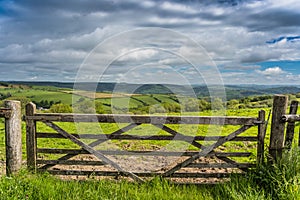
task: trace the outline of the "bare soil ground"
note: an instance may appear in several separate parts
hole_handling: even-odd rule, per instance
[[[140,172],[158,173],[162,173],[173,167],[177,164],[187,159],[189,157],[181,157],[173,158],[161,156],[132,156],[116,155],[114,156],[107,156],[125,170],[135,173]],[[48,169],[53,170],[63,170],[86,171],[110,171],[115,172],[116,170],[112,167],[108,165],[99,166],[95,166],[71,165],[56,165]],[[218,183],[229,180],[228,178],[169,178],[173,182],[178,183],[209,184],[213,184]],[[182,168],[176,172],[187,172],[204,174],[207,173],[231,173],[235,172],[239,173],[242,171],[237,169],[215,168]],[[124,179],[127,180],[132,181],[129,177],[102,177],[90,176],[64,175],[60,175],[56,177],[58,177],[64,180],[82,180],[95,179],[99,180],[101,179],[120,180]],[[200,158],[193,163],[224,163],[215,157],[206,157],[204,158]],[[78,155],[70,159],[73,160],[98,161],[96,157],[92,155]],[[0,176],[5,175],[5,161],[0,161]],[[150,180],[151,178],[142,178],[145,180]]]
[[[109,156],[110,159],[114,161],[125,170],[135,173],[139,172],[162,173],[188,158],[189,157],[180,157],[176,159],[169,159],[165,157],[161,156],[141,156],[137,158],[137,156]],[[115,169],[107,165],[101,166],[85,166],[75,165],[71,166],[61,165],[56,165],[48,169],[59,170],[65,170],[88,171],[116,171]],[[171,182],[182,183],[209,184],[222,182],[228,180],[224,178],[221,179],[217,178],[170,178]],[[176,172],[182,172],[203,173],[201,174],[210,173],[229,173],[236,172],[240,173],[241,171],[237,169],[215,168],[182,168]],[[75,179],[78,180],[85,180],[90,178],[95,179],[102,179],[108,177],[104,177],[72,176],[58,176],[65,180]],[[193,163],[224,163],[218,159],[214,157],[208,158],[200,158]],[[94,161],[98,159],[92,155],[88,155],[84,156],[80,155],[71,159],[74,160],[85,160]],[[124,179],[124,177],[110,177],[110,179]],[[149,180],[149,178],[142,178],[145,180]],[[126,180],[130,180],[129,178],[125,178]]]

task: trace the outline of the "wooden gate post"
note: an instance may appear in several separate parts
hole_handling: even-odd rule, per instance
[[[284,146],[288,148],[286,149],[291,149],[294,137],[295,122],[288,122],[288,124],[286,130],[286,135],[285,142]],[[292,101],[290,107],[289,114],[292,115],[296,115],[297,113],[298,105],[298,101]]]
[[[284,138],[285,124],[286,123],[281,120],[282,116],[286,114],[287,105],[288,101],[288,97],[284,95],[274,95],[273,102],[272,118],[271,131],[270,142],[269,149],[269,153],[271,157],[271,160],[275,161],[282,156],[282,150],[284,146]]]
[[[258,119],[261,123],[258,126],[258,136],[257,153],[257,163],[263,163],[264,161],[264,143],[266,131],[265,113],[265,111],[260,109]]]
[[[36,148],[37,148],[36,143],[36,121],[31,119],[26,119],[26,142],[27,160],[27,165],[29,169],[35,171],[36,169],[36,159],[37,155]],[[26,117],[29,116],[34,116],[34,115],[36,111],[36,105],[33,103],[28,103],[26,106]]]
[[[22,139],[21,118],[21,103],[18,101],[13,101],[9,100],[11,101],[6,101],[4,102],[5,106],[5,108],[10,110],[10,116],[5,118],[5,134],[6,156],[6,173],[9,177],[12,174],[16,173],[20,170],[22,162]]]

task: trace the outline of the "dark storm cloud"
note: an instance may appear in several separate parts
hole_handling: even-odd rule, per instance
[[[28,1],[16,1],[12,4],[6,5],[8,11],[16,14],[12,15],[6,15],[7,19],[4,22],[4,29],[6,38],[1,38],[2,41],[6,41],[8,43],[17,43],[32,42],[44,38],[63,38],[72,35],[79,35],[91,33],[97,28],[103,28],[115,23],[122,24],[122,23],[129,24],[133,22],[135,18],[134,14],[143,13],[143,8],[141,4],[128,1],[73,1],[69,0],[65,1],[50,0],[40,1],[30,0]],[[26,36],[27,40],[23,40]]]
[[[299,29],[300,23],[300,13],[295,11],[288,10],[282,9],[274,9],[263,11],[258,12],[246,10],[242,16],[241,13],[234,13],[226,19],[227,23],[232,25],[235,26],[243,26],[247,28],[251,31],[264,31],[262,32],[277,31],[281,32],[285,31],[289,31],[292,29],[296,30]]]

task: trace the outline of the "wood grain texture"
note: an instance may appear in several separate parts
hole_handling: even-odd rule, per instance
[[[273,102],[272,116],[271,133],[270,139],[269,152],[271,160],[276,160],[282,156],[282,152],[284,139],[285,123],[286,122],[282,121],[282,116],[286,114],[287,105],[288,101],[288,97],[284,95],[274,95]]]
[[[31,170],[35,171],[36,169],[36,161],[37,155],[36,150],[37,146],[36,135],[36,121],[31,119],[26,118],[26,139],[27,165],[29,170]],[[26,105],[26,117],[30,116],[34,116],[36,112],[36,105],[32,103],[30,103]]]
[[[291,148],[293,141],[294,137],[295,123],[293,120],[292,122],[288,122],[286,130],[285,144],[284,145],[287,149],[291,149]],[[289,114],[292,115],[296,115],[297,113],[298,105],[298,101],[292,101],[290,107]]]
[[[66,114],[58,113],[60,114],[52,113],[39,113],[32,116],[26,116],[25,119],[40,121],[49,121],[72,122],[90,122],[113,123],[120,123],[153,124],[203,124],[226,125],[254,125],[260,123],[262,123],[255,118],[247,117],[232,117],[202,116],[157,116],[135,115],[127,115],[101,114]]]
[[[9,118],[5,118],[5,134],[6,156],[6,171],[7,175],[10,175],[16,173],[20,170],[22,162],[22,140],[21,119],[21,103],[18,101],[5,101],[4,103],[6,108],[10,110],[10,116]]]
[[[264,159],[264,155],[265,143],[264,143],[266,132],[266,123],[263,123],[258,125],[258,134],[257,139],[258,137],[257,150],[257,162],[259,163],[263,163]],[[258,119],[261,121],[265,121],[265,112],[266,111],[262,110],[258,112],[260,113],[259,114]]]

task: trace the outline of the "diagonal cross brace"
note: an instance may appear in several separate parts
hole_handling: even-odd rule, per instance
[[[133,124],[130,124],[127,126],[112,133],[110,134],[113,135],[121,135],[121,134],[130,130],[142,124],[131,123]],[[109,140],[109,139],[104,140],[104,142],[102,139],[98,139],[100,140],[97,140],[89,144],[89,146],[93,147],[97,146],[102,143]]]
[[[174,136],[178,135],[179,136],[184,136],[184,135],[166,126],[162,124],[153,124],[157,127],[173,135]],[[192,145],[198,148],[202,149],[203,147],[203,145],[197,142],[193,139],[192,141],[186,140],[188,139],[184,139],[182,140],[189,143],[190,141]]]
[[[112,133],[110,134],[113,135],[120,135],[125,132],[135,127],[140,125],[141,124],[136,124],[132,123],[134,124],[130,124],[127,126]],[[89,146],[94,147],[106,141],[108,141],[108,139],[106,140],[99,140],[101,139],[97,140],[89,144]],[[63,156],[57,159],[60,160],[67,160],[77,155],[72,154],[68,154],[64,156]],[[47,169],[51,167],[55,166],[55,164],[48,164],[43,166],[39,169]]]
[[[169,133],[173,135],[173,136],[177,135],[181,136],[185,136],[184,135],[164,125],[156,124],[154,125]],[[206,148],[207,147],[203,145],[198,142],[194,141],[196,140],[191,141],[187,140],[182,140],[186,142],[191,142],[192,145],[202,150]],[[225,157],[215,156],[219,159],[225,162],[232,164],[236,164],[237,163],[233,160],[227,157]],[[241,168],[240,169],[244,171],[246,170],[242,168]],[[211,152],[215,152],[213,149]]]
[[[124,174],[130,177],[135,180],[140,182],[144,182],[141,178],[134,174],[134,173],[126,171],[123,169],[116,163],[111,160],[101,153],[95,150],[90,146],[79,140],[74,136],[68,133],[52,122],[48,121],[47,122],[43,122],[47,125],[52,128],[56,131],[62,135],[66,138],[71,140],[73,142],[81,147],[85,150],[94,155],[105,163],[110,165],[116,169],[123,174]]]
[[[205,148],[200,152],[199,153],[192,156],[188,159],[183,162],[178,164],[163,174],[164,177],[167,177],[171,175],[178,170],[182,168],[187,166],[197,159],[205,156],[211,152],[216,148],[220,146],[228,141],[232,139],[243,132],[252,127],[252,125],[245,125],[240,128],[227,136],[224,138],[219,139],[217,142]]]

